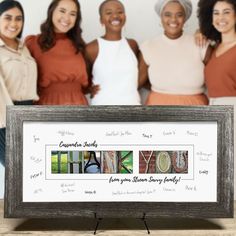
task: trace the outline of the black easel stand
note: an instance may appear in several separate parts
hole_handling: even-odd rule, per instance
[[[96,224],[94,232],[94,235],[96,235],[97,230],[100,223],[103,219],[104,218],[97,218],[97,214],[95,213],[94,212],[94,216],[96,220]],[[142,220],[144,224],[148,234],[150,234],[150,233],[146,220],[146,213],[143,213],[143,217],[140,219]]]
[[[94,212],[94,216],[96,220],[96,224],[94,232],[94,234],[95,236],[99,225],[102,220],[102,218],[97,218],[97,214],[95,213]]]
[[[150,234],[150,233],[146,220],[146,213],[143,213],[143,217],[141,219],[143,222],[146,228],[148,234]]]

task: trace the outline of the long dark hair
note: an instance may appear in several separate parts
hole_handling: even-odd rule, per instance
[[[222,1],[222,2],[226,2],[232,5],[234,9],[234,10],[236,14],[236,1],[234,0],[200,0],[198,4],[198,14],[200,30],[207,38],[213,40],[217,42],[221,42],[221,33],[217,31],[213,25],[213,9],[216,3]]]
[[[5,0],[0,3],[0,16],[6,11],[7,11],[13,8],[17,8],[21,11],[23,19],[23,22],[22,29],[18,35],[15,37],[20,38],[21,38],[23,30],[24,22],[24,11],[22,6],[18,1],[12,0]]]
[[[47,13],[47,17],[45,21],[41,26],[41,34],[38,42],[42,51],[47,51],[52,48],[55,44],[55,37],[54,26],[52,20],[52,16],[55,9],[58,5],[61,0],[53,0],[49,6],[48,9]],[[72,1],[76,4],[77,10],[77,14],[75,24],[73,28],[69,30],[66,34],[71,41],[72,41],[77,53],[85,51],[84,50],[85,44],[83,39],[82,38],[82,30],[80,25],[81,23],[81,16],[80,5],[78,1],[76,0],[70,0]]]

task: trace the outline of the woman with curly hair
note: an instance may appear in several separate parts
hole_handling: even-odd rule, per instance
[[[151,91],[146,102],[147,105],[207,105],[208,101],[207,96],[203,93],[205,92],[204,77],[204,64],[206,56],[207,47],[201,48],[197,46],[193,35],[188,35],[184,33],[184,26],[186,21],[190,18],[192,11],[192,4],[190,0],[157,0],[155,7],[155,11],[161,19],[163,30],[163,34],[153,39],[143,43],[140,48],[142,53],[140,60],[140,68],[139,85],[140,87],[149,79],[151,86]]]
[[[216,45],[213,51],[210,59],[205,68],[205,78],[211,105],[234,105],[234,127],[236,127],[236,72],[235,68],[236,56],[236,0],[200,0],[198,6],[198,13],[201,32],[208,38],[215,41]],[[236,155],[236,130],[234,133],[234,143],[235,157]],[[235,184],[236,182],[236,174],[235,176]]]
[[[88,85],[88,80],[85,61],[83,55],[85,45],[81,35],[82,31],[80,27],[81,20],[80,3],[76,0],[53,0],[49,6],[46,21],[41,26],[41,34],[34,36],[28,36],[26,39],[26,44],[37,63],[39,75],[38,80],[38,91],[40,99],[37,104],[42,105],[87,105],[88,103],[83,91]]]
[[[216,46],[208,63],[205,69],[205,77],[211,104],[215,104],[218,101],[228,100],[232,101],[236,103],[236,72],[235,68],[236,54],[236,0],[212,0],[208,1],[200,0],[198,6],[199,7],[198,12],[201,32],[209,39],[216,41]]]

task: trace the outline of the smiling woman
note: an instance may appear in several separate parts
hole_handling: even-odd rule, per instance
[[[18,36],[17,35],[21,34],[23,25],[23,16],[20,10],[21,9],[15,8],[10,9],[7,11],[2,13],[1,17],[0,32],[2,40],[3,40],[10,46],[15,49],[17,49],[18,45],[18,42],[14,39]]]
[[[138,53],[138,47],[135,40],[122,37],[122,30],[126,22],[126,17],[124,5],[119,0],[106,0],[99,6],[100,22],[105,28],[105,34],[101,37],[88,44],[86,48],[86,55],[89,62],[91,73],[91,79],[95,87],[96,94],[91,101],[91,105],[140,105],[140,100],[137,88],[138,78],[138,62],[136,57]]]
[[[236,0],[215,0],[209,1],[199,0],[199,14],[200,28],[203,34],[208,38],[217,42],[216,46],[212,53],[211,57],[205,68],[205,78],[211,105],[234,105],[234,147],[236,147],[236,73],[235,67],[236,55]],[[234,148],[234,155],[236,158],[236,148]],[[236,160],[235,162],[234,168],[236,171]],[[235,182],[236,184],[236,173],[235,176]]]
[[[155,7],[155,11],[161,19],[163,30],[163,34],[142,44],[141,49],[142,54],[140,58],[139,77],[139,86],[142,87],[149,78],[151,85],[151,91],[146,102],[147,105],[208,105],[208,100],[204,92],[205,91],[203,70],[206,52],[206,48],[200,48],[195,44],[193,35],[188,35],[183,32],[184,25],[191,15],[192,11],[192,2],[189,0],[157,0]]]
[[[77,12],[75,5],[72,1],[67,2],[69,3],[63,2],[56,7],[52,16],[52,20],[54,27],[54,32],[57,33],[65,33],[71,29],[72,29],[75,24],[76,20]]]
[[[81,19],[80,6],[78,0],[53,0],[48,8],[47,18],[41,26],[41,34],[34,36],[28,36],[26,39],[26,43],[29,48],[32,55],[35,59],[38,65],[39,74],[38,81],[38,90],[40,99],[37,104],[42,105],[87,105],[87,100],[84,94],[84,90],[88,87],[88,81],[86,69],[86,64],[83,56],[84,46],[84,42],[81,36],[82,31],[80,27]]]
[[[0,163],[5,164],[5,133],[6,105],[25,105],[32,104],[32,101],[38,99],[36,91],[36,81],[37,77],[36,64],[27,49],[20,40],[23,28],[24,20],[24,12],[20,3],[13,0],[5,0],[0,3]]]

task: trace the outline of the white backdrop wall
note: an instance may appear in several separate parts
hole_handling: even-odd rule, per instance
[[[140,43],[147,39],[152,38],[161,33],[162,31],[159,18],[156,14],[154,10],[154,5],[157,0],[121,0],[124,4],[126,9],[127,21],[126,25],[123,32],[125,37],[136,39]],[[103,29],[100,24],[99,19],[98,8],[100,4],[103,0],[80,0],[82,16],[82,22],[83,36],[86,42],[88,42],[94,39],[103,34]],[[38,1],[32,0],[19,0],[22,4],[24,8],[25,12],[26,18],[23,36],[26,36],[30,34],[35,34],[39,33],[40,29],[40,24],[45,20],[46,16],[47,8],[51,1],[52,0],[42,0]],[[198,21],[196,15],[197,1],[193,0],[193,14],[189,21],[185,24],[185,31],[189,33],[194,33],[197,27]]]

